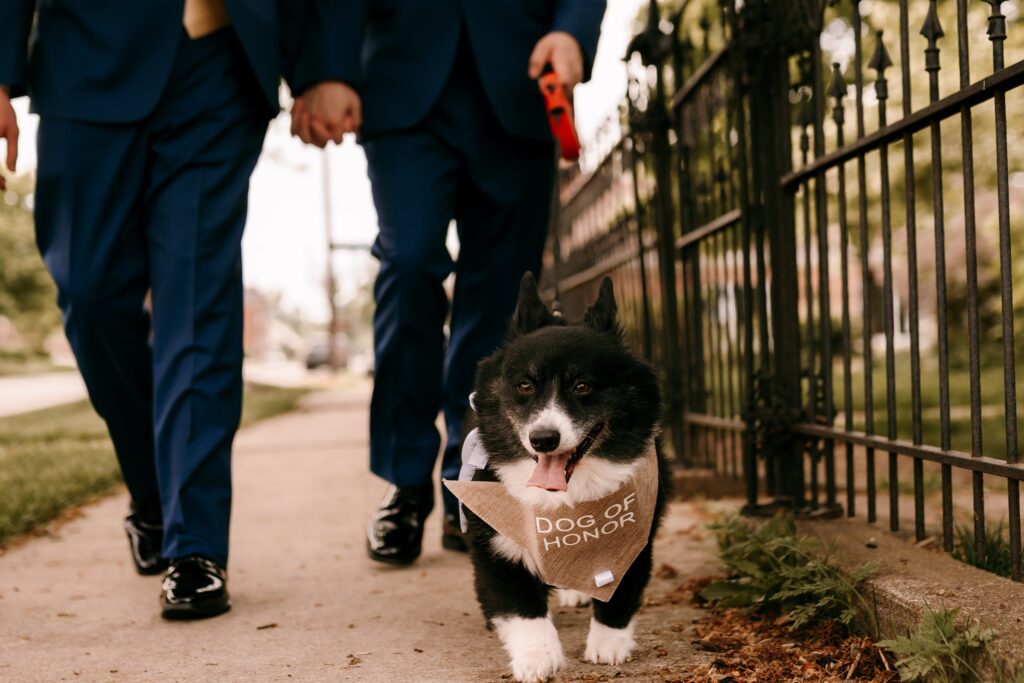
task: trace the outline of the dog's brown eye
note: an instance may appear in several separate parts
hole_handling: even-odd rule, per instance
[[[532,383],[527,381],[523,381],[518,384],[518,390],[521,395],[532,395],[535,389]]]
[[[576,395],[583,396],[589,395],[592,391],[592,386],[584,382],[580,382],[575,385],[573,390]]]

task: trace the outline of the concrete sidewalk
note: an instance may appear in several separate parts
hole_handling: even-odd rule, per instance
[[[35,375],[0,377],[0,417],[17,414],[77,401],[86,398],[86,390],[80,374],[76,371],[66,371]]]
[[[356,389],[315,394],[297,412],[260,423],[238,435],[235,459],[235,500],[230,573],[234,609],[227,616],[203,622],[171,624],[158,618],[158,577],[137,577],[130,566],[121,526],[128,500],[123,493],[85,507],[82,515],[58,528],[53,535],[31,540],[0,555],[0,681],[416,681],[496,681],[508,673],[507,660],[495,636],[485,629],[473,595],[471,569],[466,556],[441,550],[439,516],[429,518],[423,557],[412,568],[394,569],[368,561],[363,548],[364,525],[384,486],[367,471],[367,386]],[[695,659],[688,630],[696,610],[665,597],[689,576],[715,572],[713,549],[692,506],[676,504],[659,541],[655,561],[672,565],[654,579],[637,630],[638,648],[633,661],[618,669],[581,661],[590,611],[553,608],[570,665],[561,680],[599,680],[662,681]]]

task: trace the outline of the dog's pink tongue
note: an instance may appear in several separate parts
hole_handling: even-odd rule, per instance
[[[539,454],[536,467],[526,485],[541,488],[551,491],[567,491],[567,486],[565,469],[571,453],[567,452],[562,454]]]

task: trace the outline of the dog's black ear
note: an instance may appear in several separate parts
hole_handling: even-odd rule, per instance
[[[528,271],[522,276],[517,305],[510,322],[509,331],[510,338],[514,338],[534,331],[552,322],[552,315],[540,298],[536,282],[532,273]]]
[[[597,300],[585,311],[583,320],[584,324],[599,333],[612,335],[616,340],[621,341],[624,334],[617,318],[617,305],[615,301],[612,280],[606,276],[601,284]]]

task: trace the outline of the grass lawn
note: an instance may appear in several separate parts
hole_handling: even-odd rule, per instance
[[[1004,413],[1003,374],[1002,363],[988,358],[980,367],[980,395],[982,406],[983,453],[989,457],[1005,458],[1006,448]],[[950,367],[949,382],[951,411],[950,428],[952,449],[967,452],[971,450],[969,373],[961,363]],[[939,400],[939,377],[937,360],[929,354],[923,354],[921,375],[922,435],[924,444],[941,446]],[[911,440],[913,432],[912,389],[909,355],[904,352],[895,355],[896,430],[898,438]],[[884,354],[876,354],[873,366],[873,381],[875,433],[884,435],[887,430],[886,376]],[[852,371],[854,430],[864,430],[864,373],[860,367]],[[841,366],[837,361],[834,372],[834,390],[837,426],[843,426],[843,379]],[[1016,369],[1018,401],[1018,420],[1024,417],[1024,366]]]
[[[0,547],[20,535],[55,518],[65,510],[108,492],[122,480],[104,424],[86,401],[67,405],[0,419]],[[242,426],[291,410],[307,391],[263,386],[246,386]]]
[[[21,376],[55,372],[74,372],[75,368],[55,366],[46,355],[40,354],[4,351],[0,351],[0,377],[11,376]]]

